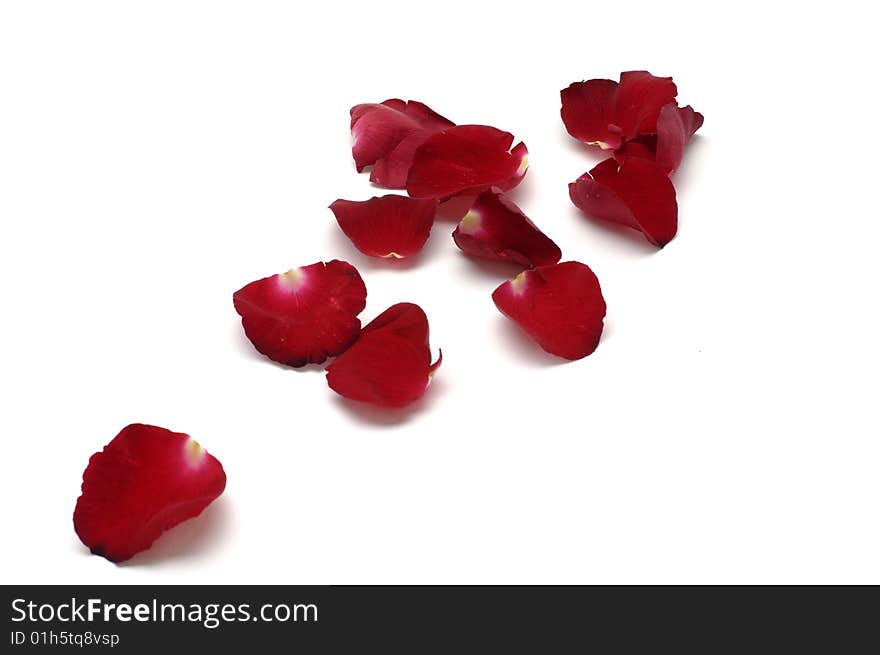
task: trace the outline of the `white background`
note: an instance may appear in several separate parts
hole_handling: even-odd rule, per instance
[[[1,581],[11,583],[880,583],[878,507],[877,343],[878,153],[874,23],[839,1],[828,12],[767,2],[722,9],[699,3],[362,3],[174,2],[4,2],[0,7],[0,188],[2,316]],[[381,192],[353,170],[348,107],[391,97],[420,99],[455,122],[495,124],[527,142],[532,167],[513,199],[573,258],[589,264],[600,278],[609,308],[605,334],[595,355],[570,364],[546,355],[497,312],[489,293],[517,269],[476,263],[460,254],[449,237],[455,223],[438,222],[424,252],[409,264],[369,260],[352,248],[325,207],[337,197],[363,199]],[[365,322],[398,300],[422,304],[445,360],[425,400],[409,410],[391,414],[349,404],[328,389],[321,369],[285,370],[256,354],[241,332],[230,295],[252,279],[333,257],[356,264],[369,287]],[[676,178],[680,209],[679,237],[658,253],[642,239],[589,222],[569,203],[566,185],[600,159],[564,133],[557,91],[573,81],[631,69],[675,76],[680,98],[707,116]],[[223,461],[228,491],[205,514],[162,538],[153,549],[120,567],[88,554],[73,532],[71,517],[86,461],[125,425],[138,420],[189,433]]]

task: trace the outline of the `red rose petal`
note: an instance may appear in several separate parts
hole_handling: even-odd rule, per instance
[[[453,238],[461,250],[471,255],[530,266],[553,264],[559,261],[561,254],[559,247],[533,224],[531,220],[508,198],[495,187],[480,194],[453,233]]]
[[[679,108],[676,103],[670,103],[661,110],[657,123],[657,138],[656,163],[663,169],[670,173],[674,172],[678,167],[682,159],[685,147],[703,123],[705,117],[690,106]]]
[[[410,303],[400,303],[392,306],[363,328],[361,335],[354,345],[327,367],[327,383],[334,391],[347,398],[380,406],[397,408],[405,406],[421,398],[427,389],[433,373],[442,361],[442,354],[435,363],[431,364],[428,320],[423,310],[417,305]]]
[[[621,133],[627,138],[641,134],[649,134],[655,132],[658,115],[663,106],[675,100],[677,89],[671,77],[656,77],[645,71],[630,71],[621,74],[614,107],[614,124],[620,127]]]
[[[493,293],[493,300],[500,311],[522,327],[547,352],[569,360],[576,360],[587,356],[595,350],[600,340],[606,308],[598,280],[590,268],[580,262],[569,261],[552,265],[539,267],[522,272],[514,279],[501,284]]]
[[[437,131],[424,129],[413,132],[400,141],[396,147],[389,152],[387,156],[377,161],[371,172],[370,181],[380,187],[391,189],[405,189],[408,175],[417,148]]]
[[[503,191],[507,191],[519,184],[528,169],[528,152],[524,143],[520,143],[512,149],[513,135],[495,128],[481,125],[463,125],[446,129],[431,136],[416,149],[406,186],[408,194],[414,197],[444,199],[463,193],[478,193],[496,185]]]
[[[690,141],[693,135],[703,123],[703,115],[688,106],[680,108],[673,101],[662,108],[657,121],[657,134],[639,137],[626,143],[614,154],[619,162],[625,157],[632,156],[654,160],[659,166],[670,174],[677,169],[682,159],[685,147]]]
[[[82,493],[77,502],[73,517],[75,531],[83,543],[94,553],[114,562],[121,562],[146,549],[165,531],[199,514],[224,491],[226,477],[220,462],[187,435],[148,425],[134,424],[126,427],[101,451],[92,456],[83,475]]]
[[[626,141],[640,135],[656,133],[658,116],[662,107],[675,99],[678,90],[670,77],[662,78],[656,77],[645,71],[629,71],[621,74],[619,83],[609,80],[599,79],[574,83],[561,92],[562,105],[561,116],[568,132],[574,137],[590,145],[596,145],[603,149],[616,150]]]
[[[564,124],[570,135],[583,142],[605,149],[617,148],[621,144],[620,134],[610,135],[608,126],[613,123],[613,109],[619,83],[606,79],[593,79],[574,83],[560,92],[562,104],[561,115]]]
[[[362,334],[382,330],[387,330],[419,347],[426,362],[430,362],[429,329],[428,320],[423,310],[417,304],[402,302],[391,306],[375,318],[363,328]]]
[[[454,124],[422,103],[410,100],[389,99],[381,103],[372,103],[357,105],[351,109],[351,129],[354,140],[352,153],[359,173],[367,166],[376,165],[370,177],[374,183],[390,188],[404,188],[409,167],[416,147],[430,135]]]
[[[570,196],[573,203],[584,212],[596,218],[622,224],[642,232],[651,243],[662,247],[675,236],[677,228],[677,205],[674,187],[665,171],[648,159],[627,157],[620,163],[611,158],[604,161],[569,185]]]
[[[437,212],[438,202],[433,199],[416,199],[398,195],[387,195],[363,201],[337,200],[329,206],[343,231],[360,251],[370,256],[386,258],[404,258],[419,252],[427,240]]]
[[[276,362],[298,367],[310,363],[320,363],[344,351],[358,338],[360,322],[357,316],[365,307],[366,288],[357,270],[347,262],[334,260],[326,263],[320,262],[261,279],[247,285],[234,294],[233,300],[246,334],[257,350]]]

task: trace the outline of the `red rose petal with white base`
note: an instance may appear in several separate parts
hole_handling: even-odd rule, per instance
[[[92,456],[83,475],[82,494],[77,501],[73,517],[74,528],[81,541],[94,553],[114,562],[121,562],[148,548],[162,533],[180,523],[198,515],[224,491],[226,476],[220,462],[187,435],[148,425],[134,424],[126,427],[101,451]]]
[[[505,195],[496,187],[480,194],[453,233],[453,239],[462,251],[470,255],[530,266],[554,264],[562,257],[558,246],[548,237]]]
[[[503,191],[508,191],[520,183],[528,168],[528,150],[523,142],[511,148],[514,138],[511,134],[489,126],[477,125],[462,125],[446,129],[431,136],[416,149],[406,186],[407,191],[412,197],[445,199],[464,193],[479,193],[496,185]]]
[[[598,280],[590,268],[580,262],[569,261],[562,263],[534,268],[523,272],[514,279],[501,284],[491,296],[500,311],[519,325],[547,352],[572,361],[585,357],[595,350],[601,337],[606,307]]]
[[[639,231],[653,244],[662,247],[675,236],[677,229],[677,204],[675,190],[666,172],[651,160],[636,157],[626,157],[619,163],[610,157],[569,185],[569,191],[572,202],[585,213],[597,219],[618,223]]]
[[[423,310],[413,303],[399,303],[389,308],[364,327],[356,343],[327,367],[327,382],[332,389],[346,398],[388,408],[399,408],[408,405],[422,397],[430,384],[431,377],[442,361],[442,354],[435,363],[431,363],[428,320]]]
[[[242,324],[246,334],[257,350],[276,362],[297,367],[312,363],[318,364],[344,351],[358,338],[361,324],[357,316],[364,308],[366,301],[366,288],[357,270],[347,262],[335,260],[326,263],[320,262],[249,283],[233,295],[235,309],[242,318]]]
[[[330,205],[340,227],[358,249],[369,256],[385,258],[404,258],[419,253],[427,240],[437,212],[438,202],[433,199],[416,199],[398,195],[388,195],[363,201],[355,201],[339,199]]]

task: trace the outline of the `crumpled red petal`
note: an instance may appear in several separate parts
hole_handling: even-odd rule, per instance
[[[703,115],[693,110],[692,106],[678,107],[677,103],[671,102],[662,108],[657,121],[657,134],[638,137],[626,143],[614,153],[619,161],[628,156],[652,159],[658,166],[671,174],[678,168],[683,157],[685,147],[690,141],[696,131],[702,126],[704,119]]]
[[[337,200],[330,205],[340,227],[358,249],[369,256],[388,258],[404,258],[415,254],[421,250],[428,238],[437,212],[438,202],[433,199],[416,199],[399,195],[387,195],[363,201]]]
[[[606,306],[598,280],[590,268],[580,262],[570,261],[526,270],[513,279],[503,283],[492,293],[493,300],[500,311],[519,325],[547,352],[569,360],[581,359],[592,353],[598,345],[602,332]]]
[[[508,191],[520,183],[528,168],[528,150],[522,142],[511,148],[514,138],[511,134],[489,126],[477,125],[463,125],[449,128],[432,135],[416,149],[406,186],[407,191],[412,197],[446,199],[462,193],[479,193],[493,186],[497,186],[503,191]]]
[[[597,79],[574,83],[561,92],[562,107],[561,116],[569,134],[583,142],[605,149],[615,150],[625,142],[640,135],[656,133],[658,117],[662,107],[675,99],[678,90],[670,77],[656,77],[645,71],[629,71],[621,74],[619,83],[609,80]]]
[[[432,375],[442,362],[442,352],[435,364],[431,363],[428,320],[423,310],[413,303],[399,303],[389,308],[364,327],[360,337],[354,345],[327,367],[327,383],[334,391],[347,398],[383,407],[398,408],[403,407],[421,398],[428,388]]]
[[[373,183],[386,188],[405,188],[407,174],[416,148],[433,133],[455,125],[422,103],[411,100],[407,102],[399,99],[390,99],[380,103],[370,103],[357,105],[351,109],[351,129],[354,140],[352,151],[358,173],[368,166],[374,166],[370,179]]]
[[[675,236],[677,228],[677,204],[675,190],[666,172],[651,160],[635,157],[626,157],[619,163],[613,158],[606,159],[574,182],[568,184],[571,201],[585,213],[597,219],[615,222],[640,231],[652,244],[662,247]]]
[[[198,515],[223,492],[227,478],[220,462],[187,435],[148,425],[133,424],[126,427],[101,451],[92,456],[83,475],[82,493],[77,502],[73,517],[74,528],[81,541],[94,553],[114,562],[121,562],[146,549],[164,532],[178,524]]]
[[[530,266],[554,264],[561,258],[561,251],[555,243],[535,226],[529,218],[505,195],[496,187],[480,194],[453,233],[453,239],[462,251],[470,255]]]
[[[357,316],[366,306],[366,288],[357,270],[347,262],[334,260],[326,263],[320,262],[254,281],[234,293],[233,300],[246,334],[257,350],[274,361],[296,367],[312,363],[317,364],[344,351],[357,339],[360,329],[360,322]]]

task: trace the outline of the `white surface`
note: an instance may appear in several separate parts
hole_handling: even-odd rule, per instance
[[[877,392],[877,144],[871,21],[835,2],[834,15],[764,3],[719,14],[702,3],[446,3],[430,6],[366,2],[345,11],[332,3],[178,2],[4,2],[0,8],[0,218],[2,222],[2,457],[3,539],[0,580],[7,583],[535,583],[880,582]],[[438,222],[426,249],[411,266],[366,260],[346,241],[326,206],[337,197],[360,199],[383,193],[354,171],[347,124],[350,105],[396,97],[420,99],[456,122],[490,123],[527,141],[532,168],[513,198],[572,258],[589,263],[601,280],[609,308],[605,335],[595,355],[571,364],[546,356],[497,313],[489,293],[516,268],[474,264],[453,247],[450,222]],[[423,305],[445,362],[423,404],[398,416],[349,406],[328,389],[320,370],[286,370],[257,355],[242,335],[230,294],[254,278],[335,257],[357,265],[369,289],[365,321],[400,299]],[[682,100],[707,116],[678,176],[680,235],[662,251],[582,218],[568,200],[566,184],[599,161],[564,133],[557,92],[572,81],[640,68],[676,78]],[[230,481],[221,502],[121,568],[87,554],[72,531],[71,516],[85,464],[124,424],[148,421],[191,434],[224,463]]]

